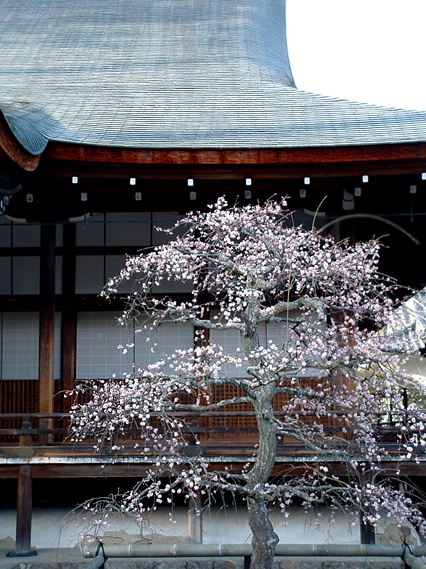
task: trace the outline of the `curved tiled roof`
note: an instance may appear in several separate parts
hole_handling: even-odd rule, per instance
[[[0,109],[17,139],[32,154],[41,154],[49,140],[100,146],[146,148],[279,148],[354,145],[426,141],[426,113],[382,108],[301,91],[295,88],[288,57],[285,24],[285,0],[19,0],[1,0],[0,43]]]

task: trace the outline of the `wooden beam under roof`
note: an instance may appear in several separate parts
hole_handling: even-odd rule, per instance
[[[98,147],[57,143],[50,143],[43,155],[40,166],[41,173],[57,175],[70,175],[63,167],[81,168],[80,172],[97,177],[123,177],[123,168],[127,176],[132,166],[133,175],[140,176],[146,173],[144,177],[151,176],[156,172],[159,177],[183,177],[195,168],[199,175],[206,178],[212,178],[229,176],[242,178],[252,172],[262,177],[275,177],[279,172],[284,177],[296,176],[298,172],[303,176],[316,174],[325,176],[361,173],[366,173],[366,168],[377,173],[399,172],[404,173],[415,170],[421,171],[426,168],[426,144],[422,143],[310,148],[217,150],[213,149],[197,150],[170,150]],[[190,170],[172,168],[177,166],[182,167],[190,167]]]
[[[16,140],[2,114],[0,112],[0,156],[5,162],[14,164],[24,171],[35,172],[43,177],[53,177],[62,178],[76,175],[88,178],[108,179],[132,177],[144,179],[183,179],[190,177],[207,180],[256,178],[302,178],[306,176],[327,177],[390,174],[422,173],[426,168],[426,143],[397,144],[336,147],[271,149],[239,149],[231,150],[209,149],[200,150],[117,148],[50,142],[41,156],[32,156]]]

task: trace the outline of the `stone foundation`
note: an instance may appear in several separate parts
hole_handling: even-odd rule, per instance
[[[403,569],[403,564],[399,558],[333,557],[276,557],[274,564],[274,569]],[[105,569],[244,569],[244,558],[238,558],[189,558],[125,559],[111,559],[106,562]],[[0,569],[81,569],[91,560],[82,558],[76,550],[48,550],[38,551],[37,557],[27,558],[5,558],[5,552],[0,552]]]

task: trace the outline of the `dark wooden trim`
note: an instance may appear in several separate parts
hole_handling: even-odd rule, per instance
[[[22,147],[13,134],[2,112],[0,110],[0,154],[7,162],[12,163],[29,172],[34,171],[37,167],[40,161],[40,156],[34,156]]]
[[[68,306],[79,312],[104,311],[121,311],[125,308],[127,295],[115,296],[108,299],[95,294],[89,295],[76,295],[72,298],[64,298],[62,294],[55,297],[55,308],[61,311]],[[0,298],[0,312],[31,312],[39,310],[40,305],[39,296],[33,295],[19,295],[12,297],[3,294]],[[171,293],[169,296],[177,301],[186,301],[191,295],[180,293]]]
[[[209,165],[195,164],[133,164],[85,162],[44,161],[37,170],[39,174],[51,179],[70,178],[76,175],[85,180],[96,179],[111,183],[115,180],[127,180],[131,177],[136,177],[138,181],[142,180],[149,183],[160,180],[172,181],[177,180],[183,181],[188,178],[207,181],[211,180],[222,181],[229,180],[234,181],[243,180],[248,177],[257,180],[280,179],[284,180],[297,179],[301,182],[306,175],[319,179],[345,178],[353,176],[372,175],[407,175],[415,173],[420,174],[425,170],[425,158],[400,159],[388,157],[382,160],[327,161],[269,163],[261,164],[213,164]],[[130,189],[143,191],[144,187],[132,186]],[[108,190],[109,186],[105,185],[104,191]]]
[[[73,463],[55,464],[40,464],[32,466],[32,479],[47,478],[92,478],[98,476],[114,478],[140,478],[151,467],[140,463],[126,464],[106,464],[104,469],[100,464],[93,464],[81,463],[74,459]],[[223,460],[211,464],[210,471],[221,470],[227,467],[238,473],[244,465],[244,462],[238,463],[230,461],[229,455],[219,455]],[[274,468],[273,476],[282,474],[297,475],[297,468],[305,468],[298,462],[291,462],[285,463],[277,463]],[[417,477],[426,477],[426,467],[410,463],[405,465],[404,471],[401,476]],[[15,479],[19,470],[19,466],[0,465],[0,479]],[[334,463],[329,467],[334,475],[345,476],[347,472],[345,465]],[[391,475],[395,475],[396,468],[395,463],[390,463],[387,468]],[[253,447],[248,453],[238,453],[245,458],[253,455]]]
[[[142,245],[140,246],[80,246],[75,248],[75,254],[79,256],[92,255],[99,255],[103,256],[108,255],[135,255],[142,250],[148,248],[148,245]],[[40,256],[42,250],[41,247],[0,247],[0,257],[16,257],[21,256],[32,257],[36,257]],[[64,247],[56,247],[56,256],[65,256],[66,252]],[[64,225],[64,229],[69,226],[68,225]]]

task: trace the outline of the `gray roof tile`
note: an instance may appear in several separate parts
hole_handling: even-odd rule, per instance
[[[426,113],[377,107],[301,91],[295,88],[288,57],[285,24],[285,0],[73,0],[0,0],[0,108],[18,140],[33,154],[41,153],[49,140],[105,146],[155,148],[272,148],[353,145],[426,141]]]

